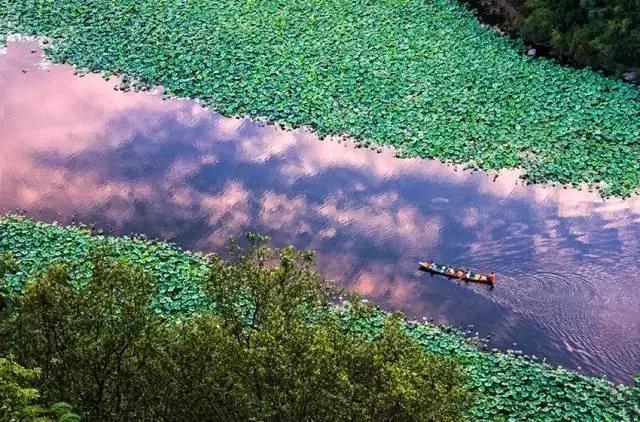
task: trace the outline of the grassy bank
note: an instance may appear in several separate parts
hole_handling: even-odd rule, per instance
[[[471,341],[465,340],[457,330],[428,324],[407,324],[407,330],[412,338],[430,352],[459,359],[469,374],[474,403],[470,417],[480,420],[512,419],[519,420],[575,420],[582,418],[589,420],[627,420],[634,410],[640,413],[640,403],[634,401],[631,388],[614,385],[604,380],[586,377],[563,369],[554,369],[541,363],[512,355],[501,353],[488,354],[480,351]],[[87,229],[44,224],[16,217],[7,217],[0,220],[0,251],[10,250],[18,260],[20,271],[7,277],[11,286],[18,289],[52,263],[63,259],[74,263],[74,278],[79,281],[89,277],[91,270],[87,264],[87,255],[90,249],[102,242],[106,242],[129,261],[139,264],[152,273],[160,285],[160,292],[155,304],[158,310],[170,316],[177,316],[197,312],[209,306],[198,286],[207,273],[206,259],[202,255],[186,252],[166,243],[147,240],[143,238],[91,236]],[[373,332],[380,330],[386,314],[381,311],[369,319],[361,321],[361,329]]]
[[[62,0],[53,2],[30,0],[15,2],[0,2],[0,32],[16,31],[53,37],[53,58],[92,71],[123,73],[142,86],[163,85],[168,95],[199,98],[225,115],[247,115],[290,126],[308,125],[320,135],[345,134],[366,143],[392,145],[403,156],[432,157],[481,169],[522,168],[528,181],[594,186],[605,195],[627,196],[637,191],[640,181],[640,90],[590,71],[563,68],[547,60],[524,58],[512,42],[481,26],[469,10],[452,0],[354,1],[326,0],[310,3],[296,0],[270,1],[149,1]]]

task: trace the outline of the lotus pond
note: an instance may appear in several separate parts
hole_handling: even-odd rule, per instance
[[[503,173],[496,179],[480,172],[463,172],[428,160],[394,158],[392,151],[377,152],[334,142],[322,142],[303,130],[284,131],[243,119],[224,118],[191,101],[162,101],[161,96],[112,90],[117,81],[105,82],[99,75],[77,76],[71,66],[42,64],[37,43],[13,43],[0,58],[0,109],[0,212],[23,212],[35,220],[87,223],[117,235],[143,233],[153,238],[170,239],[186,249],[214,252],[224,250],[227,236],[239,236],[245,229],[271,235],[275,246],[293,245],[317,251],[320,272],[390,310],[402,310],[412,318],[426,318],[476,332],[500,350],[517,349],[589,375],[601,376],[630,385],[640,369],[640,297],[637,288],[637,275],[640,258],[640,198],[604,201],[595,193],[521,185],[516,174]],[[416,271],[417,261],[427,258],[498,274],[499,286],[491,292],[482,286],[461,285]]]
[[[53,37],[49,53],[56,61],[72,63],[84,71],[125,74],[124,84],[137,87],[164,86],[166,95],[198,98],[224,115],[247,115],[290,127],[307,126],[320,135],[346,135],[368,146],[390,145],[403,157],[429,157],[482,169],[521,168],[526,181],[592,186],[606,196],[628,196],[637,191],[640,183],[640,90],[587,70],[566,69],[546,60],[526,58],[512,42],[480,24],[469,10],[453,0],[346,1],[342,0],[302,1],[298,0],[268,1],[191,0],[179,1],[105,1],[101,0],[9,1],[0,2],[0,33],[17,32]]]
[[[460,358],[469,373],[474,402],[470,417],[481,420],[501,418],[513,420],[564,419],[623,420],[640,413],[640,391],[623,386],[617,386],[603,379],[589,378],[561,369],[553,369],[547,365],[512,354],[480,352],[472,341],[465,339],[457,330],[430,324],[413,323],[406,325],[410,335],[429,352]],[[90,229],[37,223],[24,218],[6,217],[0,220],[0,250],[10,250],[19,261],[20,271],[7,277],[8,283],[18,289],[52,262],[61,261],[74,262],[74,278],[80,282],[89,276],[91,269],[87,262],[87,253],[92,247],[105,242],[121,256],[146,268],[153,273],[160,285],[160,293],[156,305],[158,310],[170,316],[187,315],[207,308],[208,304],[197,287],[207,270],[205,259],[199,254],[191,254],[166,243],[147,240],[141,237],[116,237],[90,236]],[[361,321],[361,328],[374,333],[381,328],[385,313],[381,311],[369,319]]]

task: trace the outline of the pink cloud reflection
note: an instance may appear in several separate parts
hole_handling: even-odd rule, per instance
[[[596,193],[521,184],[518,171],[502,171],[497,179],[483,173],[469,173],[434,161],[413,159],[398,160],[388,148],[381,153],[355,148],[347,142],[319,141],[307,130],[283,131],[272,126],[260,127],[247,119],[223,119],[194,102],[164,101],[158,96],[113,91],[114,81],[104,82],[97,74],[78,78],[68,66],[52,66],[49,72],[34,66],[39,56],[28,53],[33,45],[12,43],[0,62],[0,208],[36,210],[47,207],[66,219],[78,212],[98,210],[103,218],[118,227],[140,220],[139,208],[168,222],[157,229],[162,237],[171,238],[184,232],[195,221],[204,221],[207,227],[195,243],[195,248],[218,249],[231,237],[256,226],[267,232],[308,239],[307,247],[321,251],[319,261],[322,272],[356,290],[395,308],[445,317],[454,314],[462,298],[474,297],[471,289],[452,291],[448,284],[429,283],[412,272],[416,256],[444,251],[447,229],[455,228],[470,236],[464,246],[476,264],[510,273],[516,258],[526,251],[529,268],[561,267],[569,272],[574,291],[548,273],[505,276],[505,287],[483,298],[526,318],[536,319],[574,349],[612,350],[604,347],[610,340],[607,331],[624,340],[610,355],[623,362],[639,358],[632,344],[640,337],[623,331],[637,329],[640,323],[638,296],[626,294],[625,287],[636,279],[640,217],[640,198],[603,201]],[[97,162],[110,159],[126,161],[126,153],[112,153],[131,144],[151,143],[150,151],[169,151],[186,134],[195,153],[170,157],[168,168],[130,180],[110,174],[121,163]],[[191,180],[205,169],[226,164],[225,160],[257,168],[272,160],[280,179],[267,191],[254,191],[255,181],[237,174],[211,192]],[[333,178],[336,170],[352,170],[364,177],[356,182],[346,181],[321,199],[290,188],[297,183],[324,177]],[[580,308],[573,309],[566,299],[593,292],[589,277],[595,274],[607,281],[607,289],[586,298]],[[416,198],[399,192],[391,182],[409,179],[425,185]],[[469,192],[501,210],[495,213],[459,199],[460,192]],[[520,202],[537,211],[529,222],[522,216],[504,216]],[[612,239],[619,248],[615,262],[603,262],[607,246]],[[76,171],[72,165],[74,159],[88,155],[97,161]],[[181,126],[178,134],[165,124],[169,117]],[[429,188],[437,183],[448,188],[434,195]],[[365,254],[371,250],[386,258],[368,260]],[[143,168],[148,158],[143,154],[134,156]],[[611,267],[618,269],[621,277],[603,272]],[[45,165],[52,158],[64,161],[63,165]],[[367,252],[356,249],[365,240]],[[527,231],[529,225],[537,227],[533,235]],[[338,238],[340,250],[331,249]],[[230,145],[233,157],[224,154]]]

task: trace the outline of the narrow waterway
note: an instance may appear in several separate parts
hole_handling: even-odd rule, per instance
[[[241,119],[221,117],[192,101],[164,100],[156,94],[114,91],[115,80],[105,81],[98,75],[77,76],[69,65],[42,66],[38,43],[12,42],[0,60],[0,212],[22,212],[38,220],[94,224],[114,234],[139,233],[171,240],[190,250],[223,251],[227,238],[249,230],[269,234],[277,246],[289,244],[318,251],[318,269],[348,289],[356,290],[387,309],[399,309],[416,318],[424,317],[478,331],[481,336],[491,335],[490,345],[504,349],[518,349],[591,375],[607,374],[611,380],[629,383],[640,368],[640,198],[602,201],[597,194],[569,189],[522,185],[513,171],[497,176],[464,171],[429,160],[397,160],[390,151],[377,152],[334,141],[321,141],[303,130],[287,131]],[[417,271],[417,260],[424,258],[498,274],[496,289],[457,283]]]

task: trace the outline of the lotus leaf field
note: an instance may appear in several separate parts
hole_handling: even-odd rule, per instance
[[[436,325],[409,322],[406,327],[412,338],[429,352],[458,358],[468,371],[474,402],[469,418],[477,420],[627,420],[633,415],[640,416],[640,389],[621,385],[617,386],[603,379],[591,378],[560,368],[554,368],[534,360],[510,353],[488,353],[480,350],[472,339],[466,339],[455,329]],[[90,275],[91,269],[87,261],[87,254],[92,247],[102,243],[109,244],[118,255],[145,268],[155,276],[160,286],[160,293],[154,306],[169,317],[179,317],[208,309],[209,305],[199,289],[199,283],[207,274],[206,256],[196,253],[185,252],[170,244],[138,237],[108,237],[91,234],[89,228],[69,227],[34,222],[21,217],[9,216],[0,219],[0,251],[11,251],[18,261],[19,272],[6,276],[6,281],[17,290],[53,262],[64,261],[74,263],[74,279],[80,283]],[[373,334],[380,329],[387,314],[379,310],[370,318],[359,322],[361,329]]]
[[[640,186],[640,89],[590,71],[564,68],[546,59],[531,59],[522,54],[522,47],[481,24],[469,10],[454,0],[320,0],[312,2],[297,0],[55,0],[1,0],[0,5],[0,32],[46,36],[53,40],[48,51],[55,61],[72,63],[84,71],[124,74],[124,84],[140,88],[162,85],[166,96],[194,97],[225,115],[244,115],[289,127],[305,126],[322,135],[348,136],[367,146],[392,145],[400,156],[436,158],[449,163],[465,163],[469,168],[489,170],[519,167],[528,183],[551,182],[597,189],[605,196],[631,196]]]

